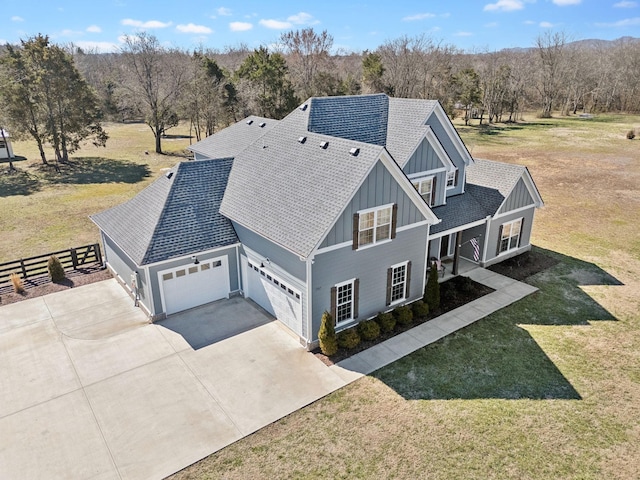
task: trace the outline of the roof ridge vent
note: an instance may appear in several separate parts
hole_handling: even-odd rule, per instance
[[[300,136],[297,141],[302,144],[304,144],[306,141],[307,137],[305,136]]]
[[[323,149],[327,149],[329,142],[327,141],[321,141],[320,143],[320,147]]]
[[[174,174],[174,172],[172,171],[170,171],[165,175],[167,179],[171,179]]]
[[[263,126],[264,128],[266,124],[265,122],[261,122],[259,125],[259,127],[263,128]]]
[[[251,119],[247,120],[246,123],[247,125],[251,125],[253,122],[253,120]]]
[[[349,152],[350,154],[351,155],[355,157],[356,156],[358,156],[360,149],[356,147],[352,148],[351,148]]]
[[[308,108],[308,104],[306,103],[302,105],[298,108],[302,111],[304,111]]]

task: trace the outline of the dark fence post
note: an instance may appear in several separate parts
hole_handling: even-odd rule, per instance
[[[101,252],[100,244],[98,243],[96,243],[95,245],[96,261],[100,264],[101,268],[103,266],[103,262]]]
[[[72,262],[73,269],[76,270],[78,265],[77,255],[76,250],[75,248],[70,248],[70,250]]]
[[[25,264],[23,259],[20,260],[20,261],[22,273],[22,277],[25,279],[27,278],[27,274]]]

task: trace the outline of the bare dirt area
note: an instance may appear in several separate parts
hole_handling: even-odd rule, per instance
[[[0,306],[14,303],[29,299],[35,298],[52,293],[113,278],[111,274],[108,270],[101,267],[94,267],[81,269],[67,273],[67,277],[62,282],[54,283],[47,276],[36,277],[24,281],[24,292],[20,294],[14,292],[11,284],[7,284],[0,286]]]

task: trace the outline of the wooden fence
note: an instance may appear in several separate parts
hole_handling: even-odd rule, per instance
[[[9,282],[11,273],[17,273],[23,279],[40,276],[48,274],[47,263],[50,256],[55,255],[60,261],[65,270],[76,270],[86,265],[97,264],[102,267],[102,258],[100,245],[98,243],[59,251],[13,261],[0,264],[0,284]]]

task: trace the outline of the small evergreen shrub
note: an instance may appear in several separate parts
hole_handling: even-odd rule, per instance
[[[429,305],[423,301],[421,300],[420,300],[413,303],[412,306],[413,317],[416,318],[426,318],[429,313]]]
[[[337,334],[337,343],[340,348],[351,349],[356,348],[360,344],[361,340],[355,327],[342,331]]]
[[[11,273],[10,278],[11,283],[13,287],[14,292],[20,294],[24,293],[24,287],[22,279],[18,274],[14,272],[15,273]]]
[[[380,336],[380,327],[375,320],[366,320],[358,323],[357,329],[359,336],[364,340],[374,340]]]
[[[403,326],[410,325],[413,319],[413,314],[411,308],[405,305],[396,308],[393,312],[394,317],[395,317],[398,324]]]
[[[438,281],[438,274],[437,267],[434,262],[431,267],[429,273],[427,284],[425,289],[425,293],[423,298],[424,302],[428,304],[430,310],[433,311],[438,310],[440,303],[440,285]]]
[[[635,137],[635,131],[632,129],[628,131],[626,137],[628,138],[626,139],[633,140]]]
[[[59,259],[55,255],[51,255],[49,259],[47,265],[48,272],[52,282],[59,282],[65,279],[66,275],[63,267]]]
[[[338,348],[336,336],[333,319],[329,312],[325,311],[322,316],[321,320],[321,324],[318,335],[321,352],[328,356],[334,355],[337,351]]]
[[[384,313],[380,312],[375,319],[378,324],[380,328],[381,332],[386,333],[390,332],[394,329],[396,324],[396,320],[394,316],[390,312]]]

